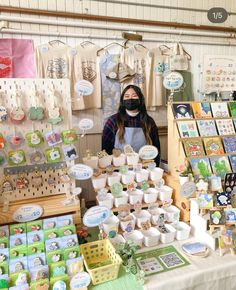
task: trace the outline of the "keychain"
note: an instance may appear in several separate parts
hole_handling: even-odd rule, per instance
[[[63,169],[65,170],[62,170],[62,174],[60,176],[60,181],[63,183],[69,183],[71,179],[70,178],[68,174],[67,169]]]
[[[25,177],[23,173],[19,173],[19,175],[17,179],[16,180],[16,188],[19,189],[25,189],[29,187],[29,180]]]
[[[1,104],[0,107],[0,122],[3,122],[7,120],[8,114],[6,107]],[[4,94],[4,93],[2,90],[0,93],[2,98],[3,98]],[[3,104],[3,99],[2,102]]]
[[[37,188],[41,187],[43,182],[43,179],[41,175],[36,171],[35,170],[32,180],[32,184]]]
[[[31,100],[35,104],[31,104],[31,106],[28,111],[28,116],[30,120],[43,120],[44,118],[44,109],[39,104],[39,99],[38,99],[36,86],[35,84],[35,88],[32,93]]]
[[[22,95],[20,91],[18,90],[16,90],[15,99],[16,105],[17,106],[13,108],[10,113],[10,118],[13,124],[20,124],[24,121],[26,116],[24,111],[19,104],[19,99]]]
[[[61,115],[61,111],[59,107],[55,105],[55,100],[56,98],[54,88],[52,88],[54,89],[49,91],[51,91],[50,96],[52,103],[50,107],[48,109],[48,114],[49,118],[48,119],[48,123],[54,125],[58,124],[63,121],[63,117]]]
[[[49,178],[48,176],[47,182],[50,187],[53,187],[56,183],[55,179],[52,177],[53,170],[51,169],[50,168],[48,172],[49,174]]]

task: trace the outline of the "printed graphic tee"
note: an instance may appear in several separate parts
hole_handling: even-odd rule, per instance
[[[73,68],[74,74],[73,78],[75,85],[78,81],[85,80],[89,82],[93,85],[93,90],[92,94],[85,96],[79,95],[75,92],[72,102],[72,110],[79,110],[97,108],[101,108],[101,84],[100,77],[99,56],[97,56],[97,51],[101,48],[96,45],[91,43],[82,45],[78,45],[76,48],[76,54],[74,58],[74,70]]]

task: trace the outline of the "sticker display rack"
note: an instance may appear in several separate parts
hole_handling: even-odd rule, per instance
[[[47,132],[68,130],[72,128],[72,119],[70,85],[68,80],[60,79],[0,79],[0,105],[7,108],[9,114],[13,108],[21,107],[26,114],[26,119],[20,124],[13,124],[9,117],[5,121],[0,123],[0,131],[4,138],[9,135],[20,133],[25,138],[27,133],[39,130],[43,136]],[[0,184],[3,184],[4,178],[4,174],[8,176],[13,185],[13,192],[3,193],[2,187],[0,191],[0,207],[3,207],[4,202],[9,201],[9,206],[8,211],[2,214],[0,224],[12,223],[12,214],[20,205],[32,203],[42,205],[44,210],[43,216],[47,217],[64,214],[69,212],[74,214],[76,223],[80,223],[80,204],[64,206],[62,204],[65,199],[75,187],[75,181],[71,179],[69,182],[63,182],[60,177],[65,174],[68,166],[73,165],[73,161],[65,161],[54,163],[47,163],[44,161],[38,164],[32,165],[29,156],[29,151],[35,149],[29,147],[26,140],[25,140],[19,149],[24,150],[26,157],[26,163],[22,166],[11,166],[7,163],[0,167]],[[30,120],[27,115],[28,109],[33,106],[38,106],[43,107],[45,116],[43,120]],[[48,122],[48,110],[55,107],[59,108],[63,121],[58,124],[54,125]],[[15,183],[20,174],[21,174],[29,180],[29,184],[27,188],[21,189],[16,188]],[[42,179],[41,187],[34,186],[34,177],[37,173]],[[40,145],[39,149],[43,152],[49,147],[44,137],[44,143]],[[9,151],[13,150],[7,142],[3,152],[7,156]],[[50,187],[47,181],[54,178],[54,184]]]

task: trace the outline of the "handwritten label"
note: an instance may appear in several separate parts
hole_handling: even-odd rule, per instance
[[[103,206],[94,206],[87,210],[83,218],[83,222],[85,226],[90,227],[95,227],[103,223],[110,215],[110,211],[107,207]]]
[[[183,84],[183,77],[180,73],[176,72],[169,72],[164,78],[163,84],[166,89],[173,91],[179,89]]]
[[[41,206],[28,204],[24,205],[19,208],[14,212],[12,217],[14,221],[19,222],[26,222],[35,220],[42,216],[43,212],[43,208]]]
[[[93,128],[94,124],[93,120],[85,118],[83,119],[81,119],[78,125],[79,129],[80,129],[84,131],[89,130]]]
[[[141,159],[146,160],[151,160],[155,158],[158,154],[158,149],[154,146],[150,145],[146,145],[142,147],[141,147],[139,151],[139,155]]]
[[[91,281],[91,279],[88,273],[86,272],[82,272],[80,273],[79,273],[72,277],[71,281],[70,282],[70,289],[75,290],[87,287],[87,285],[88,287]]]
[[[91,178],[93,174],[93,169],[90,167],[86,165],[82,164],[76,164],[69,169],[68,173],[70,177],[75,179],[78,180],[85,180]]]
[[[84,96],[88,96],[92,94],[94,90],[94,87],[92,83],[86,80],[81,80],[76,83],[74,88],[76,93],[80,94]]]

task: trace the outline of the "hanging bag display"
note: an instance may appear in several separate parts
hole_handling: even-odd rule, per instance
[[[170,70],[173,71],[187,71],[189,68],[189,61],[191,60],[191,56],[185,51],[181,43],[176,43],[176,44],[172,49],[172,51],[169,57],[169,62]]]

